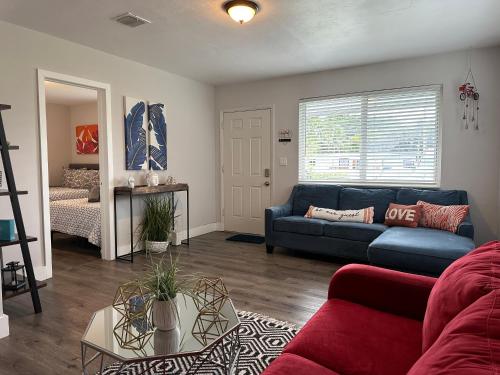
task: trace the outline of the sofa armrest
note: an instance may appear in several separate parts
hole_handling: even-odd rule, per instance
[[[336,272],[330,282],[328,298],[342,299],[382,311],[422,321],[424,317],[429,295],[434,284],[437,279],[430,277],[400,272],[367,265],[352,264],[343,267]]]
[[[473,240],[474,238],[474,227],[470,219],[467,218],[458,226],[456,234],[460,235],[461,236],[467,237]]]
[[[265,229],[266,243],[270,243],[272,233],[273,227],[273,221],[280,217],[291,216],[292,212],[292,207],[291,202],[287,202],[286,204],[272,207],[266,208],[265,213]]]

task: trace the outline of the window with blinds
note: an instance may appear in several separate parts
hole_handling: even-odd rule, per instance
[[[322,182],[376,185],[438,186],[440,178],[440,112],[441,86],[426,86],[403,89],[377,91],[325,98],[301,100],[299,104],[299,181],[304,182]]]

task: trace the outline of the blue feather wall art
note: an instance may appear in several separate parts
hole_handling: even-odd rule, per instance
[[[160,103],[152,103],[148,105],[149,129],[149,170],[167,170],[167,130],[165,108],[164,104]]]
[[[145,101],[140,100],[129,97],[125,97],[124,103],[125,107],[125,118],[124,120],[125,128],[126,170],[143,170],[147,169],[147,144],[146,133],[147,129],[146,112],[146,105]]]

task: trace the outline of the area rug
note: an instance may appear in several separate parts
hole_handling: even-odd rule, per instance
[[[225,239],[228,241],[243,242],[257,244],[261,244],[265,242],[265,238],[262,236],[258,235],[240,234],[235,234]]]
[[[280,354],[284,347],[296,334],[298,330],[296,326],[287,322],[276,320],[266,316],[251,312],[239,311],[238,314],[241,320],[240,333],[241,348],[238,369],[235,374],[238,375],[258,375]],[[167,369],[163,368],[163,362],[159,361],[150,371],[144,374],[153,375],[159,374],[178,375],[187,373],[187,363],[182,359],[169,361]],[[224,373],[220,367],[207,365],[196,374],[211,375],[219,375]],[[126,369],[121,374],[131,375],[142,374],[145,369],[141,363]],[[115,374],[116,367],[113,365],[103,371],[103,375],[108,375]]]

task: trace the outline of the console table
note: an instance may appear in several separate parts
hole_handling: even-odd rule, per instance
[[[185,183],[178,183],[176,184],[167,184],[155,186],[137,186],[132,188],[125,186],[114,187],[114,216],[115,222],[114,226],[115,230],[115,258],[118,260],[125,260],[133,263],[134,251],[134,243],[133,236],[134,232],[133,221],[133,196],[142,196],[156,194],[170,193],[171,198],[173,202],[174,192],[186,192],[187,202],[186,216],[187,224],[187,239],[181,242],[183,244],[189,245],[189,186]],[[119,256],[118,255],[117,213],[117,197],[122,196],[128,197],[129,201],[130,229],[130,253]]]

